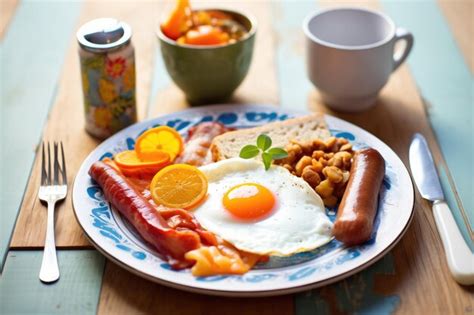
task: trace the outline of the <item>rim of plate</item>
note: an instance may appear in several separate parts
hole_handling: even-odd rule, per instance
[[[182,283],[157,277],[137,268],[118,258],[110,251],[100,245],[89,234],[78,215],[77,211],[76,190],[78,186],[78,176],[85,173],[84,169],[91,158],[104,148],[109,147],[111,143],[116,143],[118,139],[123,139],[125,134],[131,129],[146,128],[157,119],[164,120],[188,113],[209,111],[217,114],[227,111],[242,113],[259,110],[276,112],[280,114],[299,115],[311,114],[309,111],[299,111],[284,109],[274,105],[251,104],[247,105],[233,104],[225,104],[221,105],[214,105],[192,108],[145,120],[128,127],[109,138],[97,146],[83,161],[75,177],[72,192],[72,201],[74,216],[88,239],[99,252],[118,265],[135,274],[151,281],[174,288],[191,292],[218,296],[239,297],[259,297],[280,295],[294,293],[319,287],[339,281],[365,269],[379,260],[399,242],[412,222],[414,211],[414,187],[410,176],[404,164],[395,152],[381,140],[369,132],[347,121],[329,115],[323,114],[330,128],[330,121],[349,126],[351,130],[358,132],[384,146],[401,167],[404,177],[410,185],[410,195],[405,198],[410,206],[408,217],[402,222],[403,226],[389,242],[386,246],[371,254],[370,258],[352,268],[325,279],[314,282],[308,280],[296,283],[286,282],[290,285],[268,290],[259,290],[258,286],[253,288],[223,290],[210,288],[208,283]],[[289,266],[277,269],[286,269],[293,266]]]

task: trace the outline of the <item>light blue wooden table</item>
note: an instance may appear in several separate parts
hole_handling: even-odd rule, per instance
[[[39,313],[43,314],[142,313],[176,314],[183,313],[265,314],[270,313],[319,314],[339,314],[350,313],[371,314],[410,313],[449,314],[473,313],[473,287],[460,287],[450,278],[428,204],[417,196],[415,220],[401,243],[380,261],[366,270],[348,279],[327,287],[290,296],[266,299],[218,299],[171,290],[148,282],[130,274],[109,262],[88,244],[80,241],[60,245],[59,256],[61,280],[52,285],[41,284],[38,277],[42,251],[35,242],[22,241],[19,225],[29,220],[19,212],[28,210],[27,200],[34,200],[38,183],[28,179],[37,170],[33,165],[36,153],[35,148],[43,137],[42,132],[47,124],[50,133],[58,123],[47,116],[58,106],[82,106],[77,80],[66,79],[78,77],[74,38],[78,25],[98,16],[115,16],[132,24],[137,55],[139,93],[141,93],[140,116],[145,118],[187,107],[181,94],[172,84],[164,68],[153,34],[157,19],[170,4],[145,2],[61,1],[27,1],[1,0],[0,77],[1,100],[0,107],[1,170],[0,191],[1,208],[0,243],[1,272],[0,289],[0,314]],[[407,146],[412,132],[423,131],[434,146],[444,191],[457,223],[470,247],[474,251],[473,235],[474,217],[473,164],[474,130],[473,126],[474,84],[473,78],[474,6],[473,1],[440,2],[432,1],[383,1],[357,2],[350,3],[379,9],[392,17],[396,24],[411,30],[415,37],[415,47],[405,66],[392,76],[375,109],[358,115],[345,115],[331,112],[321,104],[317,93],[306,77],[301,28],[302,19],[310,12],[319,8],[342,4],[316,1],[266,1],[225,3],[225,6],[250,11],[260,20],[254,63],[248,78],[236,95],[235,101],[250,103],[275,103],[286,108],[319,110],[344,118],[369,130],[386,142],[406,161]],[[66,137],[87,137],[72,131]],[[34,222],[28,222],[27,228],[35,228]],[[72,94],[65,105],[62,98]],[[63,119],[71,119],[65,109]]]

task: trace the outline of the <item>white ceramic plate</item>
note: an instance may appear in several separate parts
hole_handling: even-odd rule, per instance
[[[373,264],[391,249],[400,239],[406,230],[412,218],[414,197],[413,186],[407,170],[396,154],[379,139],[362,129],[335,117],[326,116],[326,120],[333,135],[349,139],[356,149],[369,146],[379,150],[386,162],[386,172],[379,199],[379,206],[372,239],[361,246],[347,248],[335,240],[316,250],[298,254],[285,258],[271,258],[269,262],[256,267],[245,275],[239,276],[232,275],[228,276],[194,277],[189,270],[175,271],[157,255],[155,251],[140,238],[128,222],[122,219],[121,215],[104,199],[101,189],[89,178],[88,171],[92,163],[103,158],[124,150],[133,148],[135,138],[145,130],[155,125],[166,125],[176,128],[184,137],[188,128],[202,121],[218,121],[228,126],[240,128],[261,125],[273,121],[306,114],[284,110],[271,106],[222,105],[196,108],[138,123],[118,133],[102,143],[86,158],[78,172],[73,189],[73,204],[76,217],[87,236],[97,249],[110,259],[130,271],[150,280],[172,287],[199,293],[227,296],[265,296],[286,294],[326,285],[349,276]],[[330,209],[326,209],[328,215],[333,221],[336,213]]]

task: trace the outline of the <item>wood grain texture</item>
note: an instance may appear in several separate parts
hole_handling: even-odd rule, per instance
[[[8,29],[9,24],[16,10],[17,4],[18,4],[18,0],[4,0],[0,1],[0,40],[2,40],[4,36],[5,33]]]
[[[78,315],[95,314],[96,312],[104,265],[105,258],[96,251],[92,250],[62,251],[58,251],[58,259],[61,276],[55,284],[43,284],[38,278],[43,251],[10,251],[0,281],[0,314],[65,314]]]
[[[277,38],[276,61],[279,88],[280,104],[282,108],[294,110],[307,110],[308,100],[308,95],[313,87],[307,75],[305,59],[305,36],[301,29],[302,22],[306,15],[315,10],[317,7],[316,1],[307,1],[276,1],[273,5],[273,20],[277,21],[274,25],[274,30]]]
[[[458,226],[470,249],[474,252],[474,212],[467,209],[474,209],[474,202],[472,174],[474,173],[474,165],[465,162],[474,160],[474,148],[472,142],[468,146],[457,140],[464,135],[473,135],[473,96],[474,78],[463,58],[462,54],[457,45],[447,22],[435,1],[418,2],[408,3],[401,6],[396,5],[391,1],[382,0],[384,10],[396,20],[414,33],[418,46],[408,59],[410,69],[425,103],[427,115],[435,134],[438,143],[443,153],[443,159],[439,160],[438,168],[442,168],[441,180],[446,198]],[[423,21],[418,17],[423,13]]]
[[[395,275],[378,274],[375,280],[375,292],[384,295],[397,294],[401,301],[396,311],[397,314],[416,314],[420,313],[433,314],[462,314],[472,311],[474,300],[474,287],[461,287],[450,276],[441,242],[434,222],[430,203],[422,199],[416,190],[416,196],[413,221],[405,236],[392,251],[395,264]],[[382,91],[375,107],[365,112],[357,114],[346,114],[333,111],[323,104],[317,91],[313,90],[310,97],[310,108],[315,111],[322,111],[353,123],[374,134],[392,148],[400,157],[404,163],[408,166],[408,149],[413,133],[420,132],[426,136],[438,163],[443,158],[427,117],[426,108],[410,70],[407,65],[404,65],[392,75],[388,83]],[[324,298],[331,313],[364,312],[363,309],[342,303],[338,298],[325,294]],[[380,9],[379,3],[373,2],[355,3],[351,0],[351,5]],[[344,3],[338,2],[323,2],[322,6],[338,6]],[[317,307],[318,300],[314,300],[313,309]],[[350,280],[343,280],[351,288]],[[361,288],[357,284],[353,289],[357,291]],[[327,291],[336,285],[322,289]],[[371,284],[362,282],[363,287]]]
[[[449,23],[450,28],[455,38],[458,45],[462,52],[467,64],[469,65],[471,72],[474,72],[474,2],[470,0],[438,0],[439,5],[441,8],[444,15]]]
[[[258,24],[253,57],[250,69],[248,74],[240,86],[238,87],[233,96],[227,103],[266,104],[278,104],[279,100],[278,95],[278,87],[276,74],[274,49],[275,43],[273,28],[271,21],[271,3],[267,1],[258,1],[254,2],[246,1],[239,2],[231,1],[193,1],[192,5],[197,8],[202,7],[216,7],[234,9],[251,14],[256,17]],[[156,89],[152,91],[152,99],[148,113],[148,118],[152,118],[161,115],[181,110],[189,107],[184,95],[171,80],[161,60],[161,54],[158,48],[157,55],[157,60],[155,66],[155,82],[153,85]],[[160,8],[169,9],[169,5],[164,4]]]
[[[293,303],[292,296],[283,296],[275,298],[229,298],[206,296],[169,288],[149,281],[139,277],[112,263],[107,261],[102,291],[97,314],[152,314],[163,315],[200,314],[205,315],[210,314],[233,315],[258,315],[293,314]]]
[[[80,6],[77,2],[72,3],[36,2],[27,1],[19,3],[8,30],[0,44],[1,63],[0,72],[0,138],[1,142],[0,151],[0,197],[1,209],[0,232],[0,259],[2,263],[8,248],[32,167],[35,155],[35,147],[40,139],[42,130],[56,92],[58,78],[71,33],[77,18]],[[33,54],[31,47],[36,47]]]
[[[385,297],[396,297],[389,301],[399,314],[469,314],[473,312],[474,287],[460,287],[450,277],[431,211],[431,205],[416,194],[415,217],[405,237],[384,260],[360,274],[331,286],[307,292],[303,304],[296,305],[299,314],[313,314],[315,310],[331,314],[360,313],[380,310],[385,313]],[[105,272],[98,310],[99,314],[281,314],[292,314],[294,305],[292,296],[263,299],[229,299],[210,297],[183,292],[152,283],[134,275],[108,261]],[[425,106],[409,68],[405,65],[394,74],[380,96],[376,107],[364,113],[350,115],[333,112],[325,107],[314,89],[301,91],[297,87],[293,93],[302,93],[310,109],[322,111],[352,122],[373,133],[395,150],[406,164],[408,146],[413,132],[421,132],[426,135],[438,162],[443,159],[428,121]],[[136,4],[117,2],[112,5],[94,1],[85,3],[81,16],[81,23],[98,16],[113,15],[130,23],[133,29],[137,58],[139,117],[152,117],[189,107],[182,94],[170,80],[162,64],[152,60],[161,57],[157,52],[153,30],[156,26],[156,17],[162,14],[164,5],[141,1]],[[44,138],[56,140],[59,134],[66,143],[71,182],[81,162],[98,143],[84,133],[80,79],[75,40],[72,38],[54,106],[44,132]],[[242,3],[224,2],[224,6],[237,7],[252,12],[259,19],[259,30],[254,58],[250,72],[243,85],[239,88],[233,101],[251,103],[279,103],[278,79],[274,47],[277,43],[268,2]],[[43,247],[46,210],[36,200],[38,166],[36,161],[11,245],[19,247]],[[8,313],[12,304],[5,300],[7,289],[19,296],[26,287],[28,296],[36,294],[48,301],[47,291],[32,280],[24,281],[24,287],[13,285],[20,275],[31,277],[32,262],[39,263],[40,259],[26,258],[22,263],[11,260],[18,268],[2,277],[1,283],[2,313]],[[70,195],[57,211],[57,238],[59,247],[89,246],[73,216]],[[357,295],[368,290],[377,296],[368,303],[357,304]],[[70,270],[81,267],[82,259],[68,259],[64,268]],[[350,2],[345,4],[378,7],[375,2]],[[82,277],[74,280],[61,290],[70,293],[75,281],[82,282]],[[153,75],[157,81],[156,89],[150,89]],[[88,271],[102,268],[100,260]],[[83,304],[86,313],[95,308]],[[151,106],[145,111],[147,101],[151,99]],[[367,273],[374,282],[367,283]],[[98,272],[92,280],[101,279]],[[16,300],[17,306],[27,300]],[[84,272],[75,271],[79,278]],[[89,295],[89,301],[95,300],[93,295]],[[303,58],[299,52],[295,58]],[[291,93],[287,103],[291,105]],[[331,5],[341,5],[331,1]]]
[[[63,140],[67,159],[68,180],[70,184],[68,195],[65,201],[57,205],[56,214],[56,243],[58,247],[91,247],[74,217],[71,198],[72,185],[76,173],[86,156],[98,145],[99,141],[88,135],[84,129],[84,120],[79,63],[75,36],[71,36],[70,46],[61,76],[56,99],[43,133],[43,139],[53,141]],[[151,2],[124,2],[116,3],[112,6],[106,1],[85,2],[77,27],[90,20],[99,16],[113,16],[130,24],[134,32],[132,39],[135,46],[137,79],[137,100],[139,117],[143,117],[148,97],[154,53],[155,37],[153,30],[157,13],[155,4]],[[25,247],[42,247],[44,243],[46,224],[46,210],[37,197],[40,172],[38,155],[35,163],[20,212],[11,244],[12,248]]]
[[[399,306],[402,302],[397,292],[385,292],[376,287],[377,280],[382,274],[385,280],[396,276],[393,264],[393,255],[389,253],[380,260],[370,267],[342,281],[318,289],[304,292],[295,296],[295,315],[311,314],[392,314]]]

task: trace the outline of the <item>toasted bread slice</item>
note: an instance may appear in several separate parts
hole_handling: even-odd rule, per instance
[[[248,144],[255,144],[258,136],[262,133],[268,135],[272,140],[272,147],[279,147],[283,148],[292,140],[303,141],[301,142],[317,139],[326,139],[331,136],[325,121],[323,115],[318,113],[314,113],[309,115],[271,123],[258,127],[238,130],[225,133],[214,138],[211,145],[211,150],[213,161],[217,161],[234,157],[238,157],[242,147]]]

